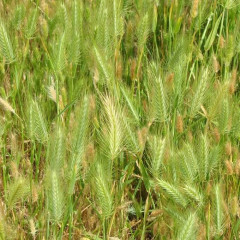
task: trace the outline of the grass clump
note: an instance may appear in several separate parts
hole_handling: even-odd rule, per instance
[[[239,192],[240,157],[239,62],[240,3],[235,0],[195,1],[174,0],[170,1],[144,0],[114,0],[64,1],[0,0],[0,194],[0,239],[163,239],[239,239],[240,225],[239,219],[240,215]]]

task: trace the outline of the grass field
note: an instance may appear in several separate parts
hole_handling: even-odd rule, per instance
[[[240,38],[240,0],[234,0],[50,0],[0,0],[0,203],[0,239],[43,239],[124,240],[131,239],[144,240],[157,239],[196,240],[213,239],[235,240],[240,239],[240,148],[240,99],[239,76]]]

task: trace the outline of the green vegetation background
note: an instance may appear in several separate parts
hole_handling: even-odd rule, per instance
[[[239,239],[240,223],[239,189],[240,165],[239,143],[240,133],[239,59],[240,47],[240,0],[68,0],[64,1],[0,0],[0,189],[0,239],[172,239],[184,240],[203,239]]]

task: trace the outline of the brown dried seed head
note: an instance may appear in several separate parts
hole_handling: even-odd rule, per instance
[[[204,212],[205,210],[205,217],[208,222],[210,217],[209,215],[210,203],[208,203],[205,207]]]
[[[142,105],[145,112],[148,112],[148,104],[146,100],[145,99],[142,101]]]
[[[235,172],[238,176],[240,172],[240,159],[238,159],[235,164]]]
[[[183,119],[181,115],[178,115],[177,118],[176,124],[176,128],[178,133],[183,133]]]
[[[157,220],[153,225],[153,234],[156,236],[159,232],[159,223]]]
[[[143,127],[140,131],[139,129],[137,133],[138,137],[138,140],[141,147],[142,148],[144,148],[147,136],[148,130],[148,128],[147,127]]]
[[[226,215],[226,225],[229,226],[230,226],[231,221],[230,218],[230,214],[229,209],[230,211],[228,204],[222,199],[221,203],[222,202],[223,209]]]
[[[49,6],[47,2],[48,1],[41,1],[41,2],[40,6],[44,13],[45,12],[47,14],[49,10]]]
[[[191,131],[188,131],[188,135],[187,136],[189,141],[192,142],[193,140],[193,135]]]
[[[4,216],[6,216],[6,206],[3,200],[0,198],[0,220],[3,220],[1,218]]]
[[[227,171],[228,176],[229,175],[232,175],[233,173],[233,165],[231,161],[230,160],[226,160],[225,163]]]
[[[195,18],[198,14],[198,6],[199,0],[193,0],[192,9],[191,10],[191,14],[192,18]]]
[[[87,152],[86,150],[87,158],[93,159],[95,155],[95,151],[94,144],[93,143],[89,143],[87,147]]]
[[[98,221],[97,217],[95,215],[91,215],[93,216],[90,216],[89,223],[90,229],[93,230],[95,228]]]
[[[220,48],[224,48],[225,44],[225,40],[221,34],[219,44],[220,44]]]
[[[221,85],[219,81],[215,81],[213,87],[214,85],[214,89],[217,90],[219,89]]]
[[[237,78],[237,69],[235,69],[237,68],[233,69],[232,73],[231,78],[232,81],[236,82]]]
[[[95,97],[93,94],[89,96],[89,100],[91,112],[94,112],[96,108],[96,104]]]
[[[70,131],[71,129],[72,131],[75,124],[75,115],[72,111],[70,114],[69,127]]]
[[[16,135],[17,134],[11,133],[10,139],[11,141],[11,152],[14,157],[16,157],[18,152],[18,147]]]
[[[208,182],[206,192],[208,196],[210,195],[212,190],[212,186],[211,183]]]
[[[169,161],[169,160],[171,156],[171,150],[169,145],[168,143],[164,152],[164,160],[165,162]]]
[[[122,79],[122,64],[119,60],[116,67],[116,76],[118,79]]]
[[[198,231],[197,240],[205,240],[206,238],[206,226],[204,224],[200,224],[199,229],[198,227]]]
[[[32,167],[32,164],[29,158],[26,158],[24,161],[24,166],[29,169]]]
[[[33,202],[37,202],[38,198],[38,193],[39,189],[37,185],[34,184],[32,187],[32,200]]]
[[[17,166],[16,162],[12,161],[11,160],[10,167],[13,178],[18,178],[19,176],[18,166]]]
[[[30,219],[29,223],[30,227],[31,234],[33,237],[34,238],[35,238],[36,232],[35,224],[33,219]]]
[[[137,78],[140,79],[142,78],[143,70],[142,64],[140,64],[140,65],[137,72]]]
[[[232,95],[234,94],[235,90],[235,82],[231,81],[229,85],[229,94]]]
[[[174,79],[174,73],[171,73],[167,76],[166,81],[167,85],[170,87],[174,86],[173,85]]]
[[[8,95],[8,94],[12,89],[11,83],[10,81],[10,77],[8,73],[4,71],[6,70],[4,68],[5,64],[4,59],[2,60],[3,62],[4,63],[0,65],[2,67],[0,67],[3,74],[4,74],[3,77],[4,75],[3,82],[3,86],[5,90],[6,95]],[[2,69],[3,67],[3,71]]]
[[[163,212],[163,210],[161,209],[156,209],[151,212],[150,217],[156,217],[162,214]]]
[[[225,151],[226,155],[230,156],[232,153],[232,149],[231,142],[227,142],[225,146]]]
[[[160,233],[160,235],[165,236],[167,235],[169,225],[168,227],[167,224],[168,223],[162,222],[159,223],[159,228],[158,233]]]
[[[232,72],[231,80],[229,86],[229,92],[231,95],[234,94],[234,93],[236,89],[236,83],[237,75],[237,71],[235,68]]]
[[[217,73],[220,69],[220,65],[215,55],[213,55],[213,62],[214,72]]]
[[[218,129],[219,128],[215,128],[213,131],[215,140],[217,143],[220,141],[220,133]]]

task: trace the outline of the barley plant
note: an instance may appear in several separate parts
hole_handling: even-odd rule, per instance
[[[240,90],[239,86],[240,34],[240,0],[47,0],[0,0],[0,239],[40,239],[127,240],[167,239],[185,240],[240,239]]]

